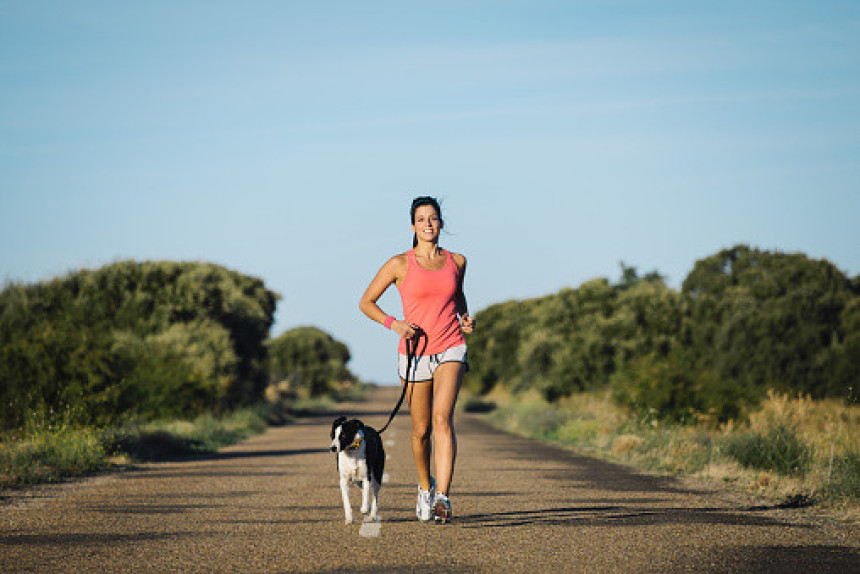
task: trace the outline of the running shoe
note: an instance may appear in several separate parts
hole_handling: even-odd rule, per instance
[[[430,521],[433,517],[433,497],[432,493],[435,488],[435,481],[431,476],[431,483],[430,490],[422,490],[419,484],[418,495],[416,507],[416,514],[419,520],[423,522]]]
[[[452,510],[449,498],[444,494],[440,492],[436,492],[433,507],[433,514],[437,523],[449,523],[452,517]]]

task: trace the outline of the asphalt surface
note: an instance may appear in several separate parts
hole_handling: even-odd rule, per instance
[[[409,413],[400,415],[383,437],[389,458],[380,499],[380,522],[361,523],[359,488],[352,488],[356,524],[345,525],[333,455],[328,451],[331,417],[307,417],[206,457],[145,465],[141,468],[18,494],[0,505],[0,572],[136,572],[141,571],[342,572],[644,572],[648,571],[783,572],[860,572],[860,542],[856,528],[813,520],[800,510],[752,506],[728,495],[688,487],[676,481],[637,474],[627,469],[494,430],[473,415],[456,415],[460,454],[451,495],[455,518],[450,525],[420,523],[415,519],[416,479],[409,447]],[[344,410],[379,428],[396,400],[396,389],[379,389],[362,402],[343,406]]]

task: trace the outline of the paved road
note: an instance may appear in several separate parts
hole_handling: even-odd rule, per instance
[[[819,525],[796,510],[754,508],[718,494],[693,491],[672,480],[641,476],[626,469],[492,430],[475,416],[457,415],[461,457],[452,494],[456,521],[449,525],[421,524],[414,517],[416,486],[408,440],[408,416],[399,416],[387,434],[387,481],[381,492],[379,523],[344,525],[333,455],[327,451],[330,417],[306,418],[203,458],[146,465],[142,468],[48,489],[0,506],[0,571],[159,571],[290,571],[529,572],[696,571],[743,572],[860,572],[860,542],[855,529]],[[378,389],[363,402],[343,407],[378,427],[396,398],[391,389]],[[356,508],[360,491],[352,490]]]

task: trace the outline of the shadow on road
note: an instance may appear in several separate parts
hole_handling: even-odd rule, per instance
[[[734,571],[785,573],[783,572],[824,572],[855,573],[860,572],[860,554],[853,548],[845,546],[742,546],[727,546],[720,555],[708,560],[697,569],[702,569],[710,566],[709,562],[725,561],[725,556],[731,556]]]
[[[365,417],[369,419],[376,417],[387,419],[392,410],[358,408],[345,406],[342,408],[311,411],[298,411],[291,413],[298,417],[299,424],[303,423],[320,424],[330,423],[336,418],[340,416],[346,416],[350,418],[361,418]],[[398,416],[408,416],[408,408],[404,405],[399,412]],[[394,408],[394,402],[390,407]],[[324,422],[316,422],[320,420]]]
[[[204,454],[193,458],[193,460],[200,461],[210,461],[253,458],[276,457],[283,457],[313,454],[331,454],[328,448],[310,448],[308,449],[282,450],[235,451],[220,452]]]
[[[186,455],[161,458],[159,462],[181,463],[186,462],[195,462],[218,461],[241,459],[256,459],[270,457],[286,457],[313,454],[328,454],[330,451],[326,448],[308,448],[310,449],[276,450],[238,451],[223,451],[208,453],[197,453]]]
[[[799,525],[787,525],[771,518],[754,515],[742,509],[736,510],[729,510],[722,508],[646,508],[622,505],[610,505],[606,506],[583,506],[565,507],[468,515],[458,517],[457,522],[463,524],[465,528],[506,528],[527,525],[564,525],[582,527],[623,527],[668,524],[695,524],[757,526],[783,526],[798,529]]]
[[[93,533],[21,534],[5,535],[0,538],[0,546],[54,546],[60,549],[73,546],[96,547],[108,544],[115,544],[145,541],[157,541],[169,539],[183,538],[194,539],[200,537],[202,533],[195,531],[188,532],[150,533],[135,533],[131,534],[111,533],[107,534]]]

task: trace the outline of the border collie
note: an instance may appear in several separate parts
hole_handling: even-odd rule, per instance
[[[385,460],[385,454],[379,433],[371,427],[365,425],[358,419],[349,420],[345,417],[340,417],[332,423],[331,438],[331,451],[337,453],[336,457],[346,524],[354,522],[349,495],[349,482],[362,486],[362,503],[360,511],[364,514],[370,513],[369,520],[376,521],[378,508],[378,494],[381,487]]]

